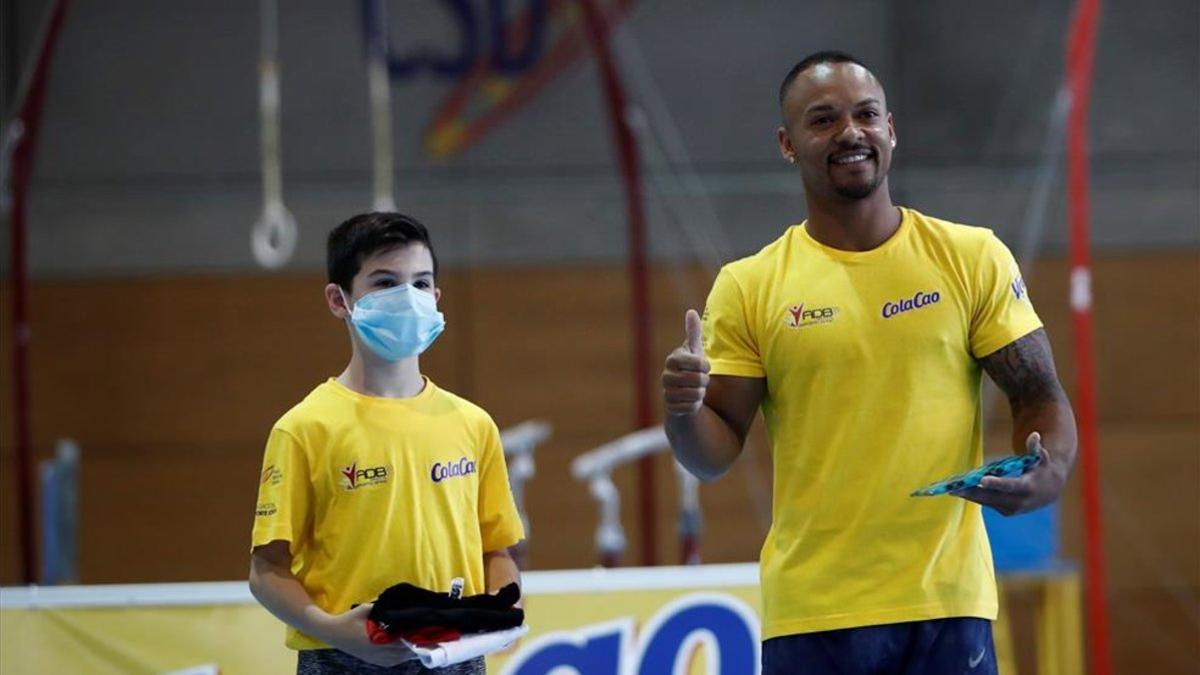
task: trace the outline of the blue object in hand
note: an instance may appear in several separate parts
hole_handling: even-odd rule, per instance
[[[1027,454],[1011,456],[985,464],[973,470],[938,481],[913,492],[909,496],[933,496],[951,493],[978,486],[983,478],[987,476],[1006,477],[1014,477],[1022,475],[1029,471],[1039,462],[1040,458],[1037,452]]]

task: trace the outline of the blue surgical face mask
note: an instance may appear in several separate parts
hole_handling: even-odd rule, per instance
[[[378,356],[388,361],[395,361],[423,353],[444,330],[444,315],[438,311],[433,294],[415,288],[407,283],[373,292],[363,296],[355,303],[351,312],[350,320],[362,342]]]

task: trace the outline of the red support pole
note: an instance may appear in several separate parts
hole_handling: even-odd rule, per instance
[[[1067,178],[1070,237],[1070,295],[1074,329],[1077,382],[1075,407],[1078,419],[1083,490],[1087,619],[1091,672],[1097,675],[1109,675],[1111,671],[1105,575],[1096,402],[1096,381],[1093,351],[1092,301],[1089,244],[1090,221],[1088,177],[1088,116],[1097,23],[1099,14],[1099,0],[1078,0],[1070,30],[1066,59],[1066,78],[1071,96],[1067,135]]]
[[[12,267],[11,271],[13,350],[13,397],[15,414],[19,535],[21,550],[21,573],[24,584],[36,583],[36,562],[33,531],[33,457],[29,386],[30,379],[29,350],[31,334],[28,312],[28,274],[26,250],[26,217],[28,188],[33,174],[33,165],[52,52],[60,33],[66,7],[66,0],[59,0],[52,9],[41,40],[31,76],[25,82],[27,89],[18,92],[16,114],[5,128],[5,143],[12,143],[10,180],[11,200],[10,222]]]
[[[592,0],[579,0],[588,36],[597,59],[606,98],[624,186],[629,227],[629,271],[631,292],[630,319],[634,342],[633,382],[635,406],[635,429],[645,428],[653,424],[654,414],[650,396],[651,384],[650,356],[651,336],[649,320],[649,286],[647,273],[644,207],[637,141],[625,117],[626,99],[609,46],[607,21]],[[646,457],[639,461],[638,482],[640,501],[642,544],[642,565],[657,565],[657,515],[654,457]],[[622,4],[627,7],[631,0],[624,0]]]

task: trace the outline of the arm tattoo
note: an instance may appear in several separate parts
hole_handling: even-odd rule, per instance
[[[1014,412],[1026,406],[1052,402],[1066,402],[1066,396],[1058,379],[1048,339],[1044,330],[1039,328],[1031,333],[980,359],[981,365],[991,378],[1006,395]]]

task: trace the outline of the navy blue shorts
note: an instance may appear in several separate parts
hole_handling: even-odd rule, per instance
[[[854,628],[776,637],[762,644],[763,675],[998,675],[991,621],[977,618],[948,618],[941,619]]]

